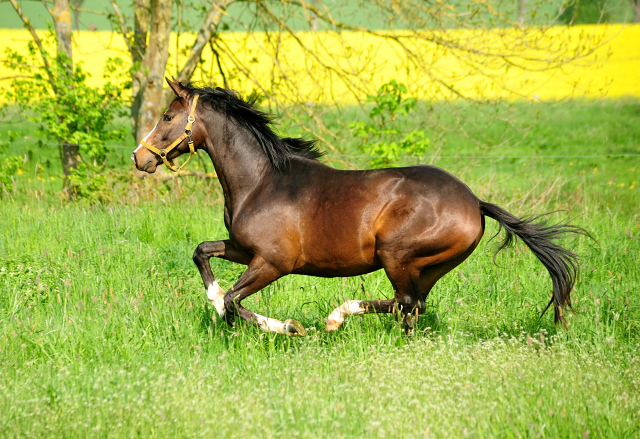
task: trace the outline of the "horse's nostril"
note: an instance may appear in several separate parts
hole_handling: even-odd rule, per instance
[[[137,165],[137,159],[135,153],[132,153],[131,158],[131,159],[133,162],[133,163]]]

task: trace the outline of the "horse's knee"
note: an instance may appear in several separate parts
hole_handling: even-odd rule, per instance
[[[220,247],[217,242],[205,241],[197,246],[193,254],[193,259],[194,263],[198,266],[206,261],[212,257],[216,256],[220,251]]]
[[[195,264],[198,265],[205,258],[203,248],[202,250],[203,243],[199,244],[194,251],[192,258]]]

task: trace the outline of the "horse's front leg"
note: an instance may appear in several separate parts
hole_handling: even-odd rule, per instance
[[[224,297],[224,303],[226,311],[226,319],[229,324],[233,325],[235,315],[239,315],[242,319],[260,327],[264,332],[274,332],[279,334],[304,336],[306,332],[303,326],[298,322],[292,319],[288,319],[284,322],[257,314],[243,307],[241,301],[245,298],[262,289],[279,278],[284,274],[260,257],[256,256],[250,262],[247,269],[238,280],[234,286],[228,291]]]
[[[206,241],[201,243],[196,249],[193,255],[193,260],[197,267],[201,275],[207,294],[208,299],[212,302],[215,307],[218,314],[223,317],[225,313],[224,298],[226,291],[221,288],[215,278],[210,267],[209,258],[215,257],[246,265],[250,264],[251,258],[243,252],[235,247],[229,240],[223,240],[219,241]]]

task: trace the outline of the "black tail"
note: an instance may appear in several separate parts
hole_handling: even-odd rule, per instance
[[[504,228],[506,232],[506,237],[496,253],[508,246],[517,236],[527,245],[548,271],[552,279],[553,285],[553,295],[549,303],[542,313],[541,317],[553,303],[555,315],[555,323],[561,322],[565,324],[563,309],[568,306],[571,310],[571,303],[570,294],[576,281],[578,270],[578,259],[575,254],[553,242],[556,238],[575,233],[591,237],[587,231],[579,227],[563,223],[549,225],[546,220],[541,219],[542,215],[529,218],[519,218],[493,204],[480,201],[480,207],[481,213],[497,221],[500,225],[500,229]]]

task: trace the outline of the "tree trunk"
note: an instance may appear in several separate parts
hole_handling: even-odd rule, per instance
[[[131,118],[132,126],[137,145],[151,131],[160,113],[171,101],[173,94],[170,89],[164,89],[164,77],[168,58],[169,36],[171,25],[172,2],[168,0],[133,0],[134,8],[134,21],[133,38],[129,46],[133,63],[132,74],[132,95]],[[202,52],[211,39],[227,7],[236,0],[213,0],[193,45],[182,67],[177,74],[180,81],[190,80],[202,56]],[[115,14],[120,19],[122,36],[128,41],[128,31],[124,23],[126,18],[119,9],[114,0],[110,0]]]
[[[639,25],[640,21],[640,0],[631,0],[634,11],[634,23]]]
[[[149,0],[134,0],[134,35],[131,50],[131,54],[133,66],[132,72],[132,93],[133,99],[131,111],[132,126],[137,145],[146,134],[142,134],[139,128],[139,116],[140,110],[143,100],[143,94],[146,87],[147,79],[142,66],[147,50],[147,39],[149,28],[149,12],[150,4]]]
[[[57,40],[57,51],[59,55],[62,53],[66,55],[69,59],[72,68],[72,48],[71,33],[72,29],[71,22],[71,12],[70,5],[68,0],[54,0],[54,9],[52,13]]]
[[[69,76],[73,74],[72,40],[71,36],[72,30],[72,21],[69,0],[54,0],[54,8],[51,14],[54,21],[57,43],[57,50],[58,56],[63,55],[67,58],[64,63],[66,72]],[[69,181],[68,177],[78,165],[79,161],[79,145],[62,142],[60,145],[64,179],[63,186],[67,190],[69,186]]]
[[[162,112],[162,95],[165,73],[169,51],[169,38],[171,26],[172,0],[151,0],[151,22],[148,47],[141,67],[146,74],[146,87],[141,91],[142,99],[138,114],[136,138],[137,142],[153,129],[157,120],[157,116]]]
[[[72,174],[73,170],[77,168],[79,161],[79,145],[74,144],[63,143],[59,145],[59,149],[60,157],[63,169],[63,188],[67,193],[67,195],[71,195],[68,192],[70,185],[68,177]]]
[[[525,25],[526,20],[527,0],[519,0],[519,24],[521,27]]]

